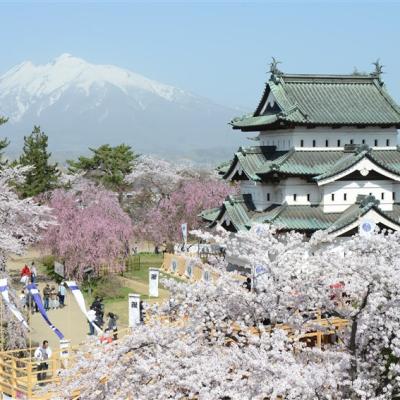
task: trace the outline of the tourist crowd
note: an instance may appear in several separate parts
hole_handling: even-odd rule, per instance
[[[38,311],[38,307],[33,298],[27,286],[32,283],[37,283],[37,271],[35,263],[33,261],[30,267],[26,264],[22,267],[20,274],[21,277],[20,281],[23,285],[23,289],[21,290],[20,299],[23,307],[29,309],[33,312]],[[45,311],[46,310],[61,308],[65,306],[66,286],[64,282],[61,282],[58,286],[54,285],[50,286],[48,282],[43,289],[41,297]]]

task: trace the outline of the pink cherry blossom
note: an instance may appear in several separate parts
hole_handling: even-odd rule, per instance
[[[122,209],[115,194],[111,192],[93,185],[88,184],[78,192],[73,191],[57,190],[52,193],[49,204],[57,221],[57,225],[49,227],[41,243],[44,250],[49,251],[60,261],[64,263],[67,276],[71,278],[82,279],[85,268],[92,268],[96,274],[119,272],[124,268],[124,264],[129,248],[129,241],[132,235],[132,226],[130,218]]]

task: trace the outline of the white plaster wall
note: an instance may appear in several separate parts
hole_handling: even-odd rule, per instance
[[[253,202],[257,210],[260,211],[265,209],[273,204],[281,204],[286,201],[289,205],[304,205],[319,204],[322,198],[320,188],[314,183],[310,183],[300,178],[288,178],[275,185],[249,181],[241,181],[240,188],[242,194],[251,194]],[[310,200],[308,200],[308,193],[310,196]],[[268,200],[268,192],[270,196]],[[294,195],[296,195],[296,201],[294,196]]]
[[[380,201],[380,207],[386,211],[392,211],[394,202],[400,202],[400,183],[389,180],[384,180],[346,181],[336,181],[320,187],[313,183],[300,178],[288,178],[275,185],[249,181],[240,181],[241,194],[251,194],[254,205],[258,211],[264,210],[273,204],[281,204],[285,202],[290,205],[316,205],[321,204],[325,213],[333,213],[342,212],[355,203],[358,195],[372,195]],[[393,193],[395,193],[395,199],[393,199]],[[310,194],[310,200],[306,197]],[[270,196],[268,201],[268,192]],[[334,193],[334,199],[331,198]]]
[[[275,192],[275,188],[273,185],[269,185],[264,183],[249,181],[240,181],[240,188],[241,194],[251,194],[253,202],[256,208],[256,210],[261,211],[265,209],[272,204],[277,202]],[[268,199],[268,192],[269,194],[269,202]]]
[[[293,137],[293,133],[278,133],[280,134],[275,133],[275,134],[270,133],[268,134],[260,134],[259,139],[260,137],[260,146],[276,146],[278,151],[279,150],[289,150],[293,147],[295,146]]]
[[[342,147],[346,144],[350,144],[352,139],[354,144],[362,144],[364,139],[366,145],[373,147],[387,147],[386,140],[389,140],[389,147],[397,146],[397,132],[396,128],[363,128],[361,129],[349,127],[345,127],[337,129],[333,129],[328,127],[319,127],[311,129],[301,127],[297,127],[289,130],[271,131],[262,131],[259,133],[260,145],[267,146],[277,146],[277,150],[288,150],[293,147],[301,147],[301,142],[303,139],[303,147],[308,148],[312,148],[314,139],[316,142],[316,147],[322,148],[326,148],[326,140],[328,140],[328,147],[333,148]],[[375,140],[378,140],[378,145],[375,146]],[[338,140],[340,140],[340,146],[338,146]]]
[[[389,180],[385,180],[358,181],[354,182],[350,181],[337,181],[322,187],[321,188],[323,195],[323,209],[325,213],[342,212],[350,206],[355,203],[358,195],[369,195],[371,194],[380,201],[380,206],[382,210],[389,211],[393,210],[393,197],[394,185],[398,186],[399,196],[400,194],[400,186]],[[332,201],[332,194],[334,194],[334,198]],[[345,193],[347,197],[345,201]]]
[[[286,201],[290,205],[302,205],[319,204],[321,200],[321,192],[319,188],[315,183],[309,182],[303,179],[299,178],[287,178],[279,184],[279,188],[282,192],[283,197],[283,201]],[[308,193],[310,196],[310,201],[307,200]]]

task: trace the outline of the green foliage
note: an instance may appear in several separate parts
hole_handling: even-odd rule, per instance
[[[49,161],[51,153],[47,152],[48,144],[48,136],[43,132],[41,130],[39,126],[35,126],[30,136],[24,137],[24,142],[23,153],[18,161],[21,166],[31,166],[31,168],[25,175],[25,182],[16,186],[22,197],[30,197],[54,189],[57,185],[60,174],[58,170],[57,164],[50,164]]]
[[[53,255],[46,255],[39,259],[39,267],[42,272],[46,275],[51,278],[51,280],[56,282],[58,283],[63,282],[64,278],[54,272],[54,263],[56,259]]]
[[[130,146],[123,144],[113,147],[107,144],[105,144],[96,149],[89,148],[93,155],[92,157],[79,156],[78,161],[68,160],[69,168],[70,172],[74,173],[81,172],[86,172],[89,177],[101,183],[109,189],[119,191],[125,187],[124,179],[126,175],[132,172],[135,161],[138,155],[134,153]]]
[[[124,276],[133,279],[141,281],[148,284],[149,268],[160,268],[162,264],[163,260],[163,254],[145,253],[140,253],[140,256],[130,256],[128,262],[136,258],[136,264],[141,267],[135,269],[130,267],[127,272],[124,273]]]
[[[55,257],[52,255],[45,255],[39,260],[42,265],[47,269],[53,269],[54,267]]]
[[[97,296],[103,298],[105,302],[106,300],[116,299],[127,298],[129,293],[133,290],[128,288],[121,286],[121,283],[116,276],[107,276],[109,277],[104,277],[96,281],[92,296],[93,298]]]
[[[3,156],[4,152],[3,152],[5,148],[9,145],[9,142],[7,138],[3,138],[5,139],[0,139],[0,167],[5,165],[8,163],[5,161],[3,161]],[[9,120],[5,118],[0,116],[0,126],[4,124]]]

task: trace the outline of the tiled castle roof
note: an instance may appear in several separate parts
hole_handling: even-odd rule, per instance
[[[375,150],[364,146],[354,146],[350,152],[346,147],[342,150],[305,150],[275,151],[275,146],[256,146],[249,148],[240,148],[233,158],[229,168],[225,168],[224,179],[228,178],[239,164],[241,169],[248,178],[255,181],[260,181],[269,176],[301,176],[318,181],[335,175],[351,167],[363,158],[367,158],[384,170],[388,171],[400,176],[400,151],[396,149]]]
[[[395,126],[400,127],[400,109],[388,93],[377,75],[301,75],[280,74],[272,75],[266,86],[265,90],[259,105],[253,115],[237,118],[230,122],[235,129],[249,130],[271,129],[297,125],[316,126]],[[273,107],[266,106],[265,104],[271,92],[275,102]]]
[[[252,204],[250,195],[237,195],[228,197],[219,209],[218,213],[213,209],[213,219],[207,219],[212,224],[220,222],[223,217],[226,217],[235,231],[249,229],[253,224],[262,223],[268,223],[273,225],[279,229],[285,231],[295,230],[310,233],[320,230],[326,230],[331,234],[353,223],[363,217],[366,213],[372,209],[394,224],[399,225],[400,211],[400,204],[394,203],[392,211],[382,211],[379,206],[379,201],[369,196],[352,205],[343,212],[337,213],[324,213],[323,206],[319,205],[312,206],[308,205],[289,205],[285,203],[281,205],[272,205],[263,211],[256,211]]]

